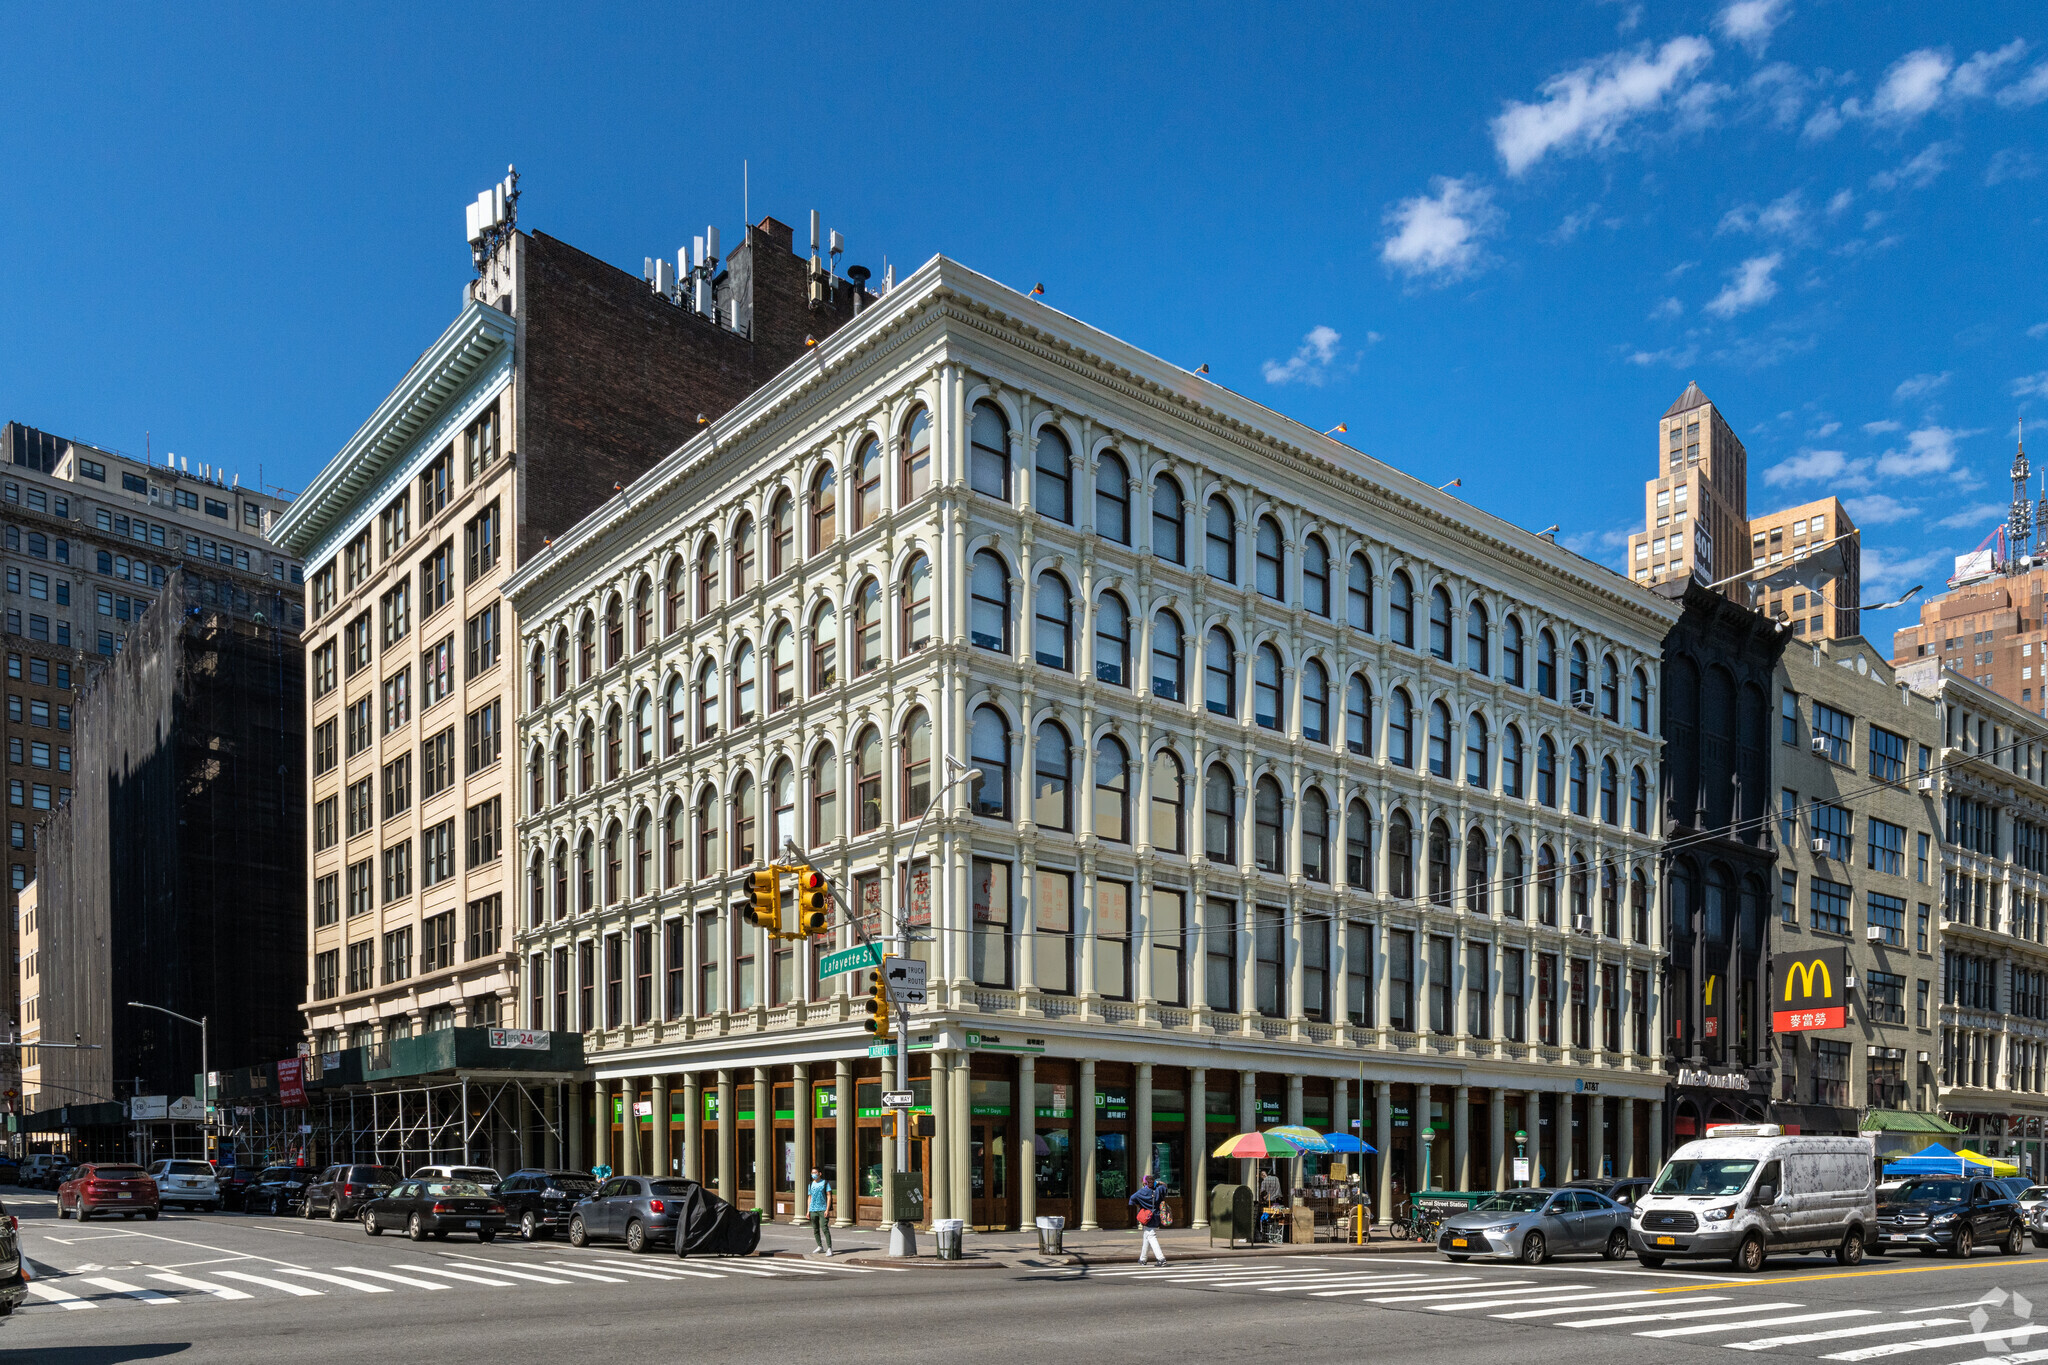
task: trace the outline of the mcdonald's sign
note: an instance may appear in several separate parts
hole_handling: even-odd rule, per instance
[[[1848,969],[1847,950],[1839,947],[1773,955],[1772,964],[1773,1030],[1780,1033],[1844,1028],[1846,1024],[1846,999],[1845,980]]]

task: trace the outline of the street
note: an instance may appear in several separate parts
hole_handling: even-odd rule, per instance
[[[205,1362],[413,1360],[519,1365],[579,1358],[599,1342],[608,1355],[693,1360],[730,1356],[909,1361],[1072,1359],[1184,1361],[1250,1353],[1308,1360],[1442,1360],[1450,1321],[1458,1351],[1534,1362],[1712,1358],[1726,1348],[1848,1364],[1900,1356],[1910,1365],[2016,1365],[2048,1358],[2048,1319],[2034,1326],[2034,1304],[2048,1300],[2048,1256],[1874,1259],[1848,1270],[1818,1256],[1774,1260],[1761,1276],[1734,1278],[1719,1264],[1658,1270],[1585,1257],[1541,1266],[1448,1262],[1427,1254],[1184,1257],[1167,1267],[1055,1266],[1013,1255],[999,1265],[897,1267],[781,1257],[687,1262],[605,1246],[368,1238],[357,1225],[223,1214],[166,1214],[159,1222],[58,1223],[50,1196],[24,1193],[10,1197],[36,1277],[30,1301],[0,1326],[0,1360],[85,1365],[182,1357]],[[848,1229],[841,1251],[872,1252],[880,1237]],[[773,1228],[763,1247],[798,1248],[793,1229]]]

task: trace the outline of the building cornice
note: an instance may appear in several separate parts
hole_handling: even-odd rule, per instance
[[[394,461],[399,460],[435,418],[511,345],[515,334],[515,319],[494,307],[472,302],[419,358],[368,419],[275,524],[271,538],[286,551],[303,559],[353,512],[364,493],[378,486]]]

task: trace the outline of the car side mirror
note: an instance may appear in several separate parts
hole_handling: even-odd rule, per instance
[[[1758,1187],[1752,1202],[1753,1206],[1768,1206],[1776,1202],[1778,1192],[1775,1186],[1766,1184]]]

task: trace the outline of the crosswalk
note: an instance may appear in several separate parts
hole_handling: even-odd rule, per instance
[[[27,1300],[19,1311],[52,1313],[113,1307],[159,1308],[202,1303],[279,1301],[339,1294],[371,1295],[531,1288],[535,1286],[649,1286],[650,1282],[695,1286],[707,1281],[827,1279],[902,1272],[897,1268],[768,1258],[749,1260],[686,1262],[673,1258],[598,1257],[507,1262],[499,1259],[450,1252],[379,1265],[363,1264],[363,1258],[315,1268],[251,1257],[228,1269],[217,1262],[201,1270],[131,1266],[106,1274],[98,1268],[68,1272],[31,1259]]]
[[[1090,1279],[1137,1279],[1191,1289],[1288,1295],[1307,1300],[1441,1314],[1477,1315],[1521,1325],[1619,1334],[1748,1352],[1787,1351],[1821,1361],[1849,1363],[1918,1356],[1929,1365],[2017,1365],[2048,1361],[2048,1349],[2022,1350],[2030,1344],[2048,1347],[2048,1321],[2035,1324],[2027,1301],[1994,1289],[1976,1300],[1927,1308],[1821,1305],[1783,1296],[1766,1280],[1745,1293],[1665,1283],[1623,1288],[1620,1275],[1560,1270],[1540,1277],[1453,1272],[1438,1266],[1410,1269],[1388,1265],[1348,1268],[1336,1263],[1282,1264],[1269,1261],[1158,1266],[1091,1272]]]

